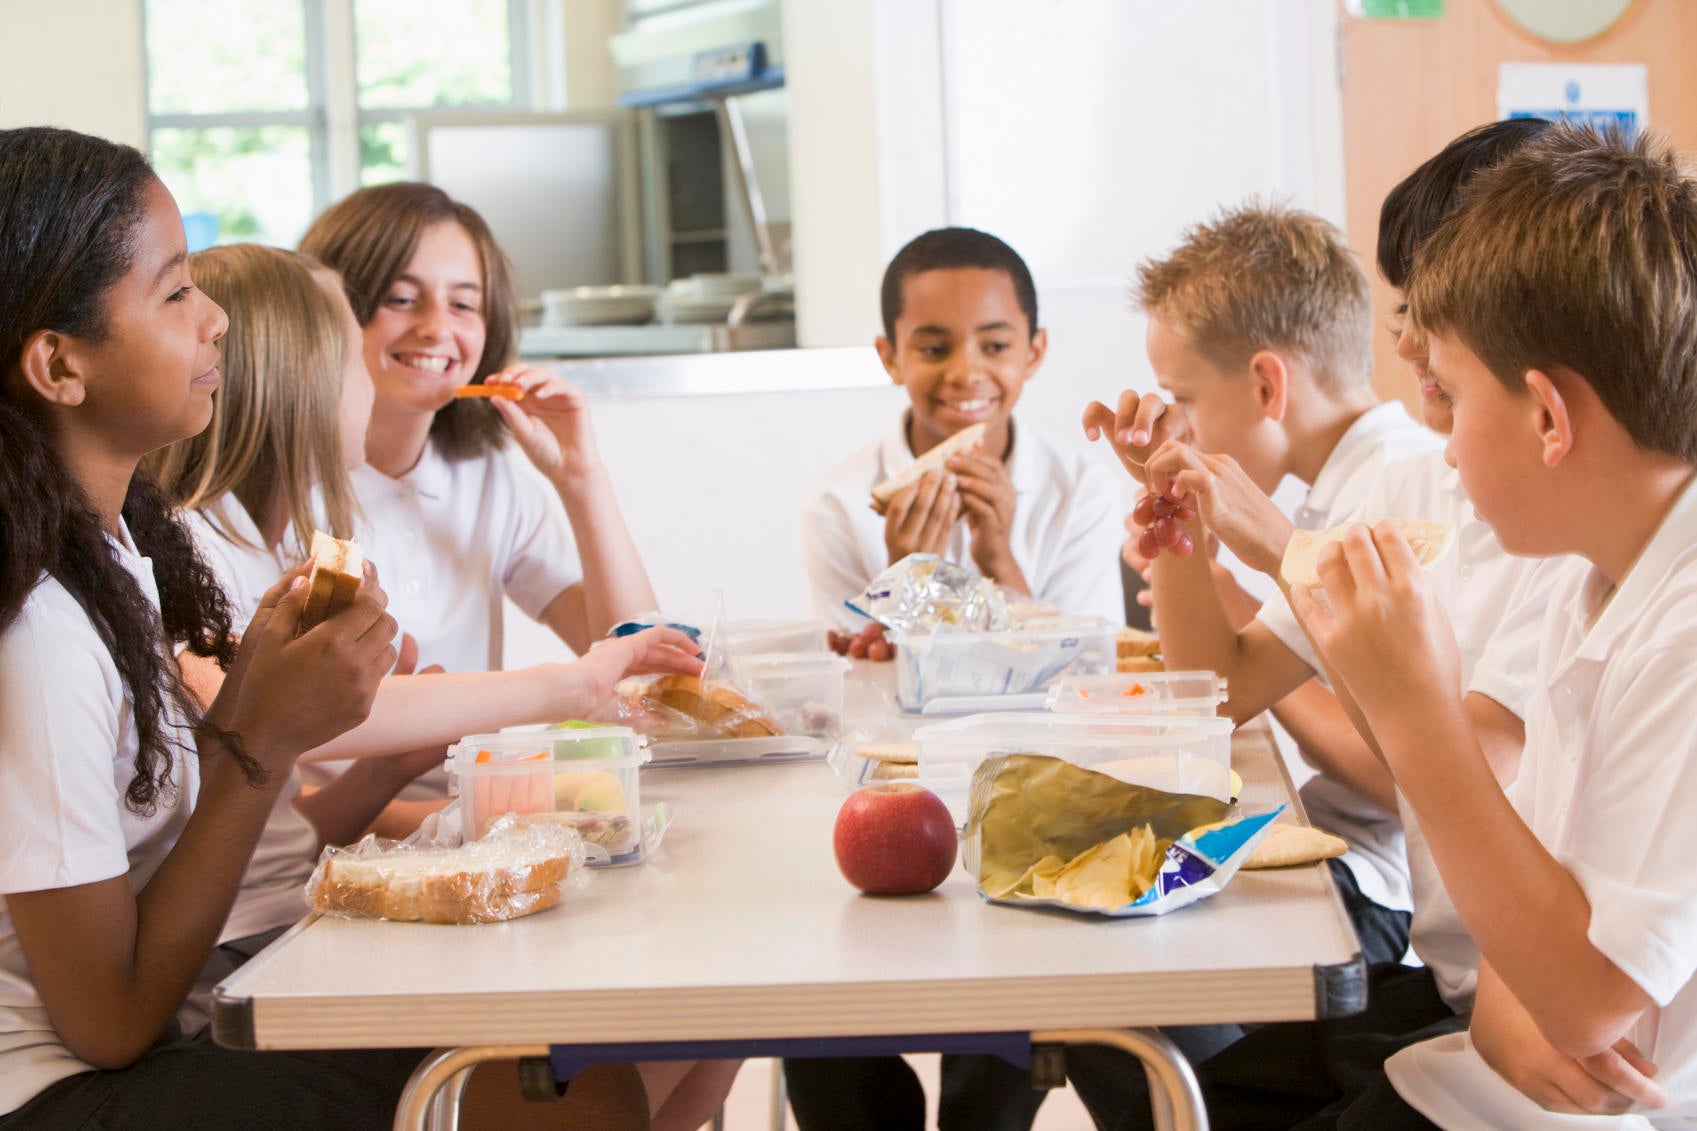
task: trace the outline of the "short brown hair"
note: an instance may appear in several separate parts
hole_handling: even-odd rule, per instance
[[[1409,285],[1411,316],[1423,330],[1463,343],[1511,391],[1520,392],[1529,369],[1567,368],[1591,385],[1608,411],[1641,447],[1697,463],[1697,186],[1683,173],[1669,144],[1644,134],[1632,142],[1584,127],[1555,126],[1495,167],[1476,174],[1461,206],[1417,253]]]
[[[229,328],[220,343],[222,382],[207,429],[150,454],[145,461],[175,506],[201,510],[225,538],[244,543],[226,509],[231,497],[261,524],[281,496],[295,535],[289,552],[304,553],[320,521],[337,537],[351,537],[356,504],[341,440],[340,407],[347,355],[360,349],[344,313],[312,274],[322,267],[305,254],[253,244],[232,244],[194,253],[188,261],[194,284],[228,312]]]
[[[1258,350],[1273,349],[1295,354],[1305,361],[1328,393],[1367,383],[1371,370],[1371,309],[1368,282],[1339,229],[1316,215],[1279,205],[1251,202],[1186,230],[1180,246],[1164,258],[1147,260],[1138,267],[1132,298],[1137,307],[1170,326],[1216,366],[1229,371],[1243,368]]]
[[[512,268],[482,217],[471,206],[455,201],[435,185],[399,182],[360,189],[331,207],[316,219],[301,240],[300,250],[341,274],[353,309],[362,327],[370,322],[385,294],[409,263],[425,230],[442,221],[459,222],[477,247],[483,278],[483,316],[487,341],[471,382],[477,383],[509,364],[516,352],[516,303]],[[437,412],[429,434],[440,452],[449,459],[477,458],[497,448],[505,435],[503,421],[486,402],[457,399]]]

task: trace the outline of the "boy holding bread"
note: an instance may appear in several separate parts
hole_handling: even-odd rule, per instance
[[[1697,831],[1682,811],[1697,783],[1697,377],[1697,188],[1666,144],[1644,137],[1632,144],[1559,124],[1474,180],[1466,202],[1418,252],[1409,285],[1410,316],[1429,344],[1429,378],[1453,404],[1454,426],[1446,452],[1474,505],[1508,552],[1529,556],[1578,555],[1589,567],[1567,572],[1546,596],[1517,778],[1505,793],[1456,693],[1460,663],[1446,614],[1394,526],[1355,527],[1317,560],[1326,604],[1307,586],[1292,590],[1292,606],[1359,709],[1423,829],[1444,885],[1483,956],[1469,1029],[1416,1044],[1392,1057],[1385,1068],[1403,1105],[1382,1108],[1399,1128],[1689,1127],[1697,1116],[1697,872]]]
[[[1063,451],[1012,418],[1013,408],[1044,359],[1048,334],[1038,324],[1035,286],[1024,260],[1002,240],[971,228],[946,228],[923,233],[900,250],[886,269],[880,294],[884,334],[875,343],[883,366],[911,403],[888,432],[821,477],[808,490],[802,509],[803,556],[816,613],[845,627],[859,620],[843,606],[885,568],[914,552],[927,552],[974,567],[1017,597],[1029,597],[1063,612],[1123,617],[1123,596],[1117,558],[1118,496],[1110,478],[1078,452]]]

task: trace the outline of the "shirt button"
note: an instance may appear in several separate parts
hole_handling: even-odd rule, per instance
[[[422,585],[417,579],[409,580],[405,585],[405,592],[411,596],[418,596],[422,591]]]
[[[1461,580],[1466,581],[1470,580],[1473,572],[1470,566],[1463,566],[1459,572]]]

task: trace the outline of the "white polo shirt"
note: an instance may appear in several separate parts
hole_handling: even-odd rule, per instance
[[[570,524],[558,494],[515,449],[506,448],[481,458],[448,461],[431,443],[411,471],[395,479],[366,466],[351,473],[363,517],[356,522],[356,537],[367,560],[374,563],[400,631],[417,638],[420,669],[436,663],[449,672],[501,670],[503,659],[502,620],[503,597],[510,597],[527,615],[538,619],[555,597],[584,579]],[[400,793],[404,799],[445,797],[446,777],[440,770],[422,776]],[[302,764],[308,782],[327,780],[347,763]]]
[[[1413,1046],[1387,1062],[1389,1077],[1406,1100],[1444,1128],[1550,1129],[1572,1127],[1697,1128],[1697,990],[1690,984],[1697,962],[1697,828],[1687,807],[1697,796],[1697,485],[1687,487],[1611,597],[1607,581],[1593,569],[1574,572],[1549,595],[1520,772],[1508,793],[1517,811],[1540,841],[1578,881],[1591,907],[1588,939],[1655,1002],[1625,1035],[1653,1062],[1672,1103],[1661,1112],[1612,1121],[1551,1115],[1507,1084],[1477,1055],[1465,1033]]]
[[[245,938],[292,923],[304,916],[303,890],[315,864],[320,845],[314,828],[293,805],[301,790],[301,773],[297,768],[285,784],[253,854],[219,941]],[[227,497],[223,513],[227,528],[251,544],[241,545],[227,537],[200,510],[182,513],[201,553],[231,602],[235,632],[242,633],[257,611],[265,593],[292,564],[304,557],[304,551],[260,548],[264,540],[241,503]]]
[[[1476,516],[1455,469],[1448,466],[1441,450],[1431,450],[1386,466],[1360,506],[1347,520],[1373,522],[1392,517],[1442,522],[1456,531],[1451,551],[1428,571],[1427,579],[1449,616],[1457,641],[1463,691],[1479,691],[1523,718],[1531,695],[1542,618],[1552,588],[1563,575],[1585,568],[1577,558],[1539,559],[1513,557],[1503,551],[1492,528]],[[1471,1009],[1479,962],[1479,953],[1449,897],[1410,805],[1398,794],[1413,901],[1411,949],[1433,973],[1443,999],[1460,1014]],[[1298,654],[1318,672],[1320,665],[1306,636],[1301,636]]]
[[[1012,451],[1006,465],[1018,497],[1009,543],[1035,599],[1066,613],[1100,615],[1121,623],[1125,613],[1118,552],[1124,537],[1122,502],[1108,474],[1081,451],[1062,451],[1025,424],[1014,423]],[[801,513],[802,554],[815,614],[843,627],[866,623],[843,605],[890,565],[884,538],[885,519],[871,510],[871,488],[915,462],[907,437],[906,413],[879,439],[861,449],[812,483],[804,497]],[[944,557],[971,566],[971,535],[963,520],[954,528]]]
[[[4,893],[58,889],[126,876],[133,892],[143,887],[174,846],[192,810],[200,782],[192,742],[167,698],[166,726],[175,729],[191,753],[172,757],[173,791],[162,793],[152,814],[139,816],[124,804],[138,747],[132,707],[115,663],[83,609],[57,581],[44,577],[0,640],[0,930],[0,1115],[14,1110],[54,1082],[91,1069],[64,1046],[38,996],[6,906]],[[112,551],[156,608],[159,599],[150,560],[138,555],[126,530]]]
[[[1360,508],[1388,465],[1442,448],[1441,438],[1413,419],[1399,401],[1381,403],[1359,417],[1339,440],[1310,487],[1306,498],[1291,517],[1299,529],[1316,530],[1335,526]],[[1387,909],[1406,911],[1413,907],[1401,823],[1394,817],[1378,815],[1377,805],[1337,780],[1318,773],[1299,792],[1311,821],[1346,839],[1351,850],[1343,857],[1363,895]],[[1283,595],[1276,592],[1264,602],[1256,618],[1318,672],[1320,667]]]

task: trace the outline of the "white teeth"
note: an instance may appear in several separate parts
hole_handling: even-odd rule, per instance
[[[954,402],[953,407],[962,412],[976,412],[988,407],[991,402],[987,399],[977,399],[977,400]]]
[[[410,367],[425,371],[439,373],[445,372],[451,362],[450,358],[438,356],[410,355],[405,358],[397,358]]]

